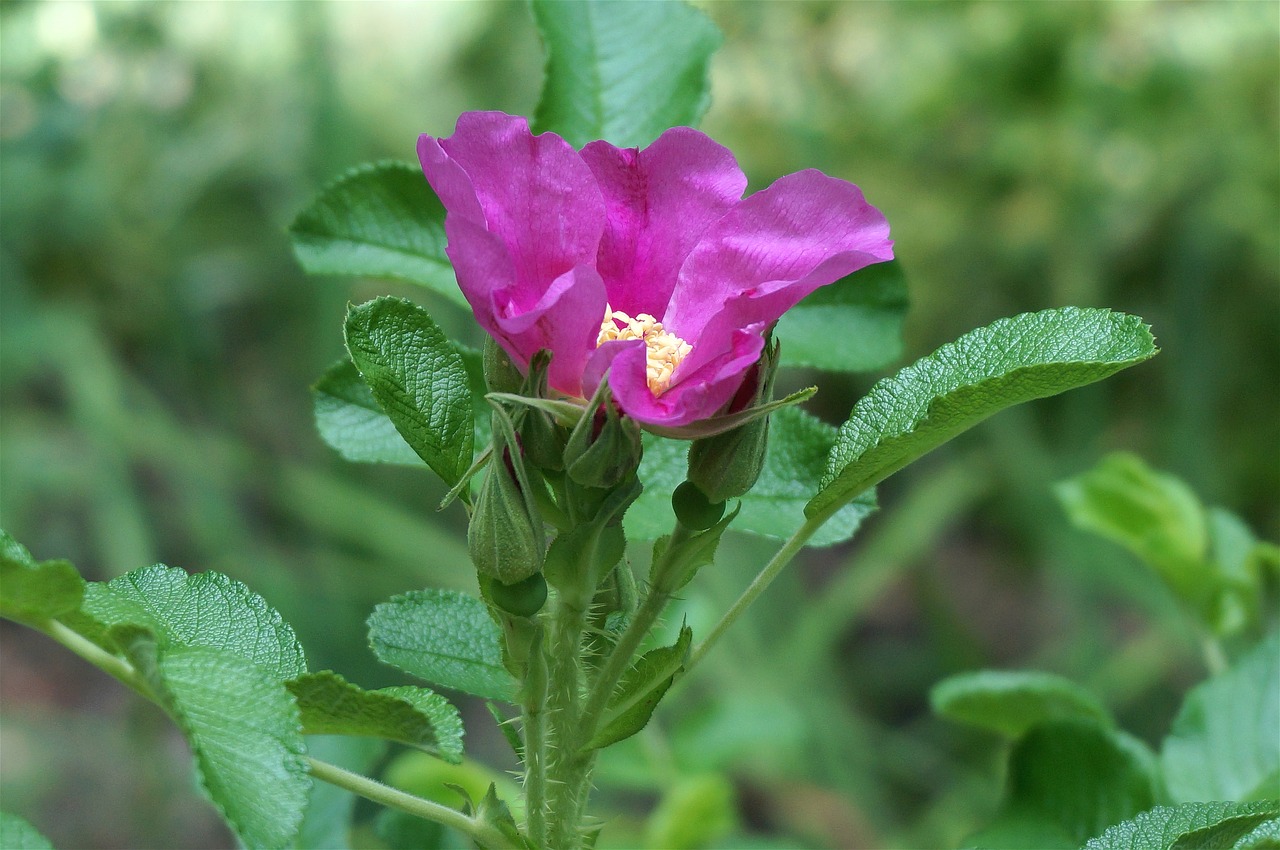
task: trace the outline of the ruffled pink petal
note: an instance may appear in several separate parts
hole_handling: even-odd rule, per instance
[[[679,269],[705,229],[737,204],[748,182],[730,151],[698,131],[685,127],[669,129],[645,149],[621,149],[601,140],[587,144],[581,155],[598,182],[607,210],[607,224],[600,246],[597,267],[603,277],[612,308],[634,315],[644,312],[661,318],[675,288]]]
[[[882,213],[867,203],[857,186],[810,169],[780,178],[768,188],[749,197],[707,229],[680,270],[678,284],[662,321],[669,331],[693,343],[695,355],[704,326],[736,295],[750,296],[740,307],[744,324],[770,323],[814,290],[870,264],[893,258],[888,225]]]

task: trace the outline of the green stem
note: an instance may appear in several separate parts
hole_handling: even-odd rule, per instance
[[[126,660],[107,651],[78,633],[56,620],[50,620],[37,627],[50,637],[74,653],[128,686],[150,701],[159,702],[149,686],[133,665]]]
[[[586,612],[561,596],[553,614],[550,632],[548,668],[547,723],[549,750],[546,769],[547,846],[559,850],[573,850],[581,845],[579,825],[582,791],[587,782],[590,763],[579,758],[575,747],[580,705],[581,677],[581,641]]]
[[[548,688],[546,656],[543,651],[542,642],[537,640],[531,653],[525,683],[523,714],[525,786],[528,832],[536,847],[545,847],[547,834],[546,806],[547,770],[546,713]]]
[[[493,826],[475,819],[445,805],[404,792],[362,775],[351,772],[332,764],[308,757],[309,768],[312,776],[390,808],[458,830],[468,836],[483,848],[495,850],[515,850],[518,846]]]

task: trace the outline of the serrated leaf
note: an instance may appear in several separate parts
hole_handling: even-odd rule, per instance
[[[1210,802],[1157,807],[1111,827],[1085,845],[1084,850],[1172,850],[1210,850],[1214,848],[1228,848],[1237,840],[1262,823],[1280,814],[1280,803],[1272,800],[1248,803]]]
[[[243,657],[224,650],[195,646],[161,650],[156,672],[170,710],[192,746],[202,787],[241,841],[250,848],[286,848],[292,843],[301,822],[311,784],[297,707],[281,681]]]
[[[1109,727],[1113,722],[1109,713],[1094,695],[1069,679],[1045,672],[985,670],[955,675],[935,685],[930,694],[933,710],[942,717],[994,731],[1012,738],[1019,737],[1034,725],[1050,721],[1069,720],[1092,721]]]
[[[0,811],[0,846],[6,850],[53,850],[51,843],[30,824],[26,820],[7,812]]]
[[[608,704],[599,730],[587,746],[592,749],[603,748],[636,734],[646,726],[658,704],[687,659],[693,632],[686,626],[682,626],[676,643],[671,646],[658,648],[645,653],[622,678],[616,693]]]
[[[1280,633],[1274,633],[1230,669],[1196,686],[1188,693],[1162,748],[1162,765],[1169,794],[1175,802],[1214,800],[1240,800],[1280,797]]]
[[[31,623],[52,619],[76,610],[80,605],[84,592],[85,582],[71,563],[64,560],[52,560],[37,562],[24,547],[5,531],[0,530],[0,616]]]
[[[322,440],[346,459],[354,462],[387,463],[421,467],[424,462],[401,436],[390,419],[378,404],[356,367],[350,360],[344,359],[329,367],[312,388],[314,417]]]
[[[1155,758],[1141,743],[1129,736],[1092,723],[1073,721],[1056,721],[1035,725],[1015,744],[1009,758],[1008,805],[1011,810],[1032,812],[1059,825],[1078,845],[1111,825],[1145,810],[1155,802]]]
[[[797,407],[788,407],[772,413],[765,462],[755,486],[741,497],[741,511],[732,528],[776,539],[788,539],[805,521],[804,506],[818,488],[837,430]],[[645,489],[623,518],[629,539],[652,540],[670,532],[674,521],[670,495],[686,478],[688,443],[644,434],[644,453],[638,473]],[[875,494],[870,491],[842,508],[816,532],[808,545],[823,546],[845,541],[855,534],[862,521],[876,509]]]
[[[1280,817],[1264,822],[1242,837],[1232,846],[1232,850],[1280,850]]]
[[[312,274],[390,277],[425,286],[462,307],[469,308],[458,286],[446,252],[445,211],[416,164],[384,162],[359,166],[335,180],[297,216],[290,228],[295,255],[305,271]]]
[[[1015,404],[1059,393],[1100,380],[1157,354],[1149,327],[1140,318],[1100,309],[1064,308],[1006,318],[971,332],[879,383],[856,404],[849,420],[841,427],[819,492],[805,508],[810,517],[830,512],[916,459],[998,411]]]
[[[481,600],[459,592],[438,590],[422,590],[401,595],[377,606],[369,620],[370,644],[378,658],[430,683],[488,698],[513,702],[517,684],[502,663],[500,632]]]
[[[67,624],[110,648],[114,641],[109,638],[110,630],[125,627],[141,628],[154,634],[161,647],[201,647],[223,650],[246,659],[282,681],[292,679],[306,672],[305,656],[293,630],[265,600],[242,583],[217,572],[190,574],[181,569],[158,565],[134,570],[105,584],[89,583],[79,616],[66,618]]]
[[[536,132],[555,131],[576,147],[600,138],[622,147],[645,146],[670,126],[695,125],[709,103],[707,75],[710,57],[721,41],[719,31],[704,14],[682,2],[621,2],[597,3],[586,0],[533,0],[533,14],[547,52],[546,78],[535,116]]]
[[[410,447],[448,484],[456,483],[471,464],[473,439],[473,407],[468,376],[461,357],[424,310],[403,299],[383,297],[351,309],[346,322],[346,343],[352,359],[378,404]]]
[[[814,292],[782,316],[774,331],[774,338],[781,341],[782,365],[810,367],[831,371],[850,372],[867,371],[884,368],[902,355],[902,328],[908,306],[906,282],[898,260],[870,266]]]
[[[348,682],[332,670],[304,675],[285,684],[298,702],[304,733],[367,736],[386,739],[422,749],[453,763],[461,761],[463,726],[457,710],[441,696],[425,688],[407,686],[368,691]]]

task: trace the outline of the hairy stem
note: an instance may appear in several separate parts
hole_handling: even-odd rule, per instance
[[[546,659],[540,639],[532,649],[524,687],[522,714],[524,739],[525,787],[528,832],[536,847],[545,846],[547,837],[546,805],[547,769],[546,713],[548,688]]]
[[[57,620],[50,620],[37,627],[50,637],[80,657],[122,682],[150,701],[159,702],[149,686],[133,665],[126,660],[107,651]]]
[[[582,636],[586,612],[562,596],[557,602],[551,623],[547,672],[547,732],[549,751],[546,768],[547,846],[560,850],[573,850],[581,845],[579,826],[583,790],[588,781],[590,763],[578,758],[575,746],[580,707]]]

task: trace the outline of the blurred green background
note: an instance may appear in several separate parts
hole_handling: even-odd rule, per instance
[[[1280,537],[1280,269],[1280,6],[1275,3],[719,3],[702,6],[725,32],[704,129],[735,151],[756,188],[806,166],[857,182],[888,217],[912,293],[902,365],[976,326],[1019,312],[1075,303],[1137,312],[1153,324],[1164,354],[1103,384],[1002,414],[881,487],[881,510],[856,541],[799,561],[643,734],[601,765],[598,809],[612,818],[603,843],[628,847],[661,788],[684,784],[692,800],[737,811],[712,836],[721,847],[952,847],[989,815],[1001,790],[992,742],[930,717],[927,688],[948,673],[984,666],[1031,666],[1063,673],[1094,688],[1132,731],[1152,742],[1163,734],[1185,688],[1204,675],[1194,635],[1165,589],[1123,551],[1068,528],[1049,487],[1120,447],[1184,478],[1207,500],[1237,511],[1265,538]],[[462,110],[532,111],[540,84],[541,48],[522,3],[6,2],[0,15],[0,524],[42,558],[67,557],[98,580],[153,562],[228,572],[263,593],[296,627],[315,667],[330,666],[368,687],[402,681],[364,648],[363,620],[375,602],[411,587],[470,587],[460,510],[434,513],[442,488],[416,470],[349,466],[319,442],[307,385],[340,354],[344,306],[388,291],[421,300],[459,337],[476,332],[425,292],[385,281],[307,280],[292,260],[285,227],[312,194],[346,167],[377,158],[412,159],[418,132],[447,135]],[[44,639],[3,623],[3,807],[28,817],[61,848],[227,847],[232,841],[193,787],[184,746],[159,713]],[[696,631],[745,585],[770,548],[738,537],[691,589],[684,608]],[[838,423],[875,377],[820,376],[815,412]],[[465,702],[471,751],[500,770],[512,767],[482,707]]]

